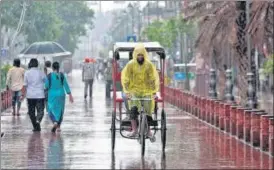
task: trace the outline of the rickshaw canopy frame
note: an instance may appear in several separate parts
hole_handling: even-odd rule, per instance
[[[128,52],[132,53],[133,52],[135,47],[138,43],[136,42],[116,42],[114,45],[113,53],[113,57],[115,60],[119,60],[119,52]],[[155,52],[159,55],[161,59],[165,59],[165,51],[163,47],[157,42],[145,42],[143,43],[147,52]]]

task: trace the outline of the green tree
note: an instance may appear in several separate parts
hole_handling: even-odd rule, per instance
[[[87,6],[86,2],[78,1],[69,1],[71,2],[63,1],[30,1],[27,8],[23,25],[20,33],[27,35],[27,39],[28,43],[32,43],[38,41],[56,41],[63,45],[66,49],[72,52],[77,48],[78,38],[81,36],[86,35],[86,31],[88,28],[92,29],[93,25],[94,11]],[[1,19],[2,24],[10,28],[16,28],[20,19],[20,15],[22,10],[22,4],[23,0],[18,0],[14,1],[8,0],[2,0],[1,3],[2,21]]]
[[[28,35],[28,42],[31,43],[38,41],[57,41],[59,38],[62,32],[61,26],[63,25],[63,22],[61,18],[57,15],[55,11],[57,10],[55,5],[54,2],[48,3],[50,2],[40,1],[33,1],[30,5],[26,12],[25,21],[23,27],[23,29],[24,33]]]
[[[19,21],[22,8],[21,3],[22,5],[22,1],[20,0],[16,1],[6,0],[2,0],[0,8],[2,16],[1,19],[1,26],[5,26],[14,28],[18,25],[17,24]]]
[[[92,29],[93,27],[94,11],[87,6],[85,2],[77,1],[70,1],[69,3],[64,1],[58,1],[57,3],[56,1],[57,14],[62,20],[63,21],[63,25],[61,27],[62,31],[61,36],[58,40],[59,43],[63,45],[66,49],[72,52],[77,48],[78,38],[87,34],[86,33],[87,28]]]
[[[162,45],[167,48],[171,48],[173,46],[173,42],[175,41],[179,31],[183,33],[184,32],[191,36],[193,36],[195,31],[194,30],[195,24],[192,22],[188,22],[183,19],[183,17],[179,17],[177,18],[173,18],[163,21],[155,21],[152,23],[146,28],[145,29],[143,33],[150,41],[157,41]]]
[[[267,58],[269,59],[265,62],[264,67],[264,73],[267,74],[273,74],[274,68],[274,61],[273,63],[274,59],[274,54],[271,54],[273,55]]]

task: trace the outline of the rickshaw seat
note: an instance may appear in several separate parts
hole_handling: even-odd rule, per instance
[[[116,81],[120,82],[121,80],[121,72],[118,72],[116,75]]]
[[[122,93],[121,91],[117,91],[116,93],[116,97],[115,101],[119,103],[122,103],[123,102]]]

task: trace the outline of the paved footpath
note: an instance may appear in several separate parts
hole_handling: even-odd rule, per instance
[[[112,107],[112,102],[104,98],[104,82],[96,81],[94,85],[94,95],[92,99],[85,102],[83,98],[83,85],[80,80],[81,74],[79,70],[75,70],[68,78],[71,84],[73,93],[75,100],[75,104],[66,103],[66,111],[61,133],[53,135],[50,131],[52,125],[46,113],[43,120],[41,133],[33,133],[28,115],[25,102],[24,101],[21,117],[12,117],[10,110],[3,113],[1,117],[1,130],[5,132],[5,136],[1,140],[1,168],[48,169],[108,169],[112,168],[119,169],[244,169],[273,169],[273,158],[257,150],[238,141],[234,138],[200,121],[188,114],[168,105],[166,110],[167,114],[167,145],[165,155],[162,155],[161,148],[160,133],[156,135],[157,140],[154,144],[147,141],[146,154],[143,160],[141,159],[140,146],[137,141],[133,140],[124,139],[117,133],[116,147],[114,156],[111,152],[110,128]]]

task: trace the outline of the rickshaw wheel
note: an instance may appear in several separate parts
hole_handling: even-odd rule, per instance
[[[147,126],[148,122],[147,124],[147,119],[146,115],[144,115],[142,116],[141,125],[140,134],[141,150],[141,155],[144,156],[145,152],[145,143],[147,131],[148,126],[147,128]]]
[[[116,120],[116,112],[113,112],[112,115],[111,130],[111,143],[112,151],[113,151],[115,147],[115,143],[116,131],[115,118]]]
[[[158,118],[158,102],[155,102],[154,115],[155,113],[155,120],[159,119]]]
[[[162,151],[165,151],[166,141],[166,114],[164,110],[162,110],[161,115],[161,137],[162,147]]]

